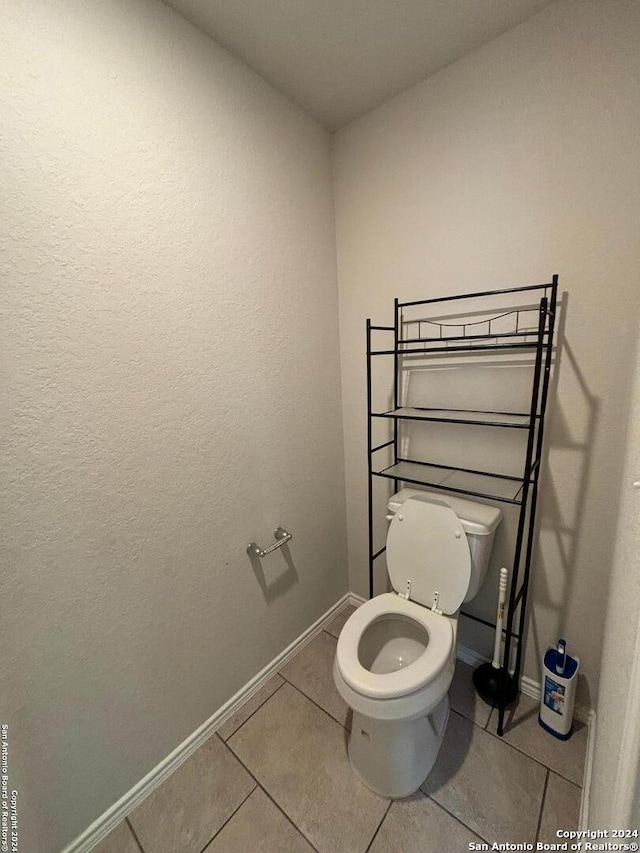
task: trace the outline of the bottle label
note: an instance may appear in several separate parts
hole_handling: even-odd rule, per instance
[[[544,692],[544,704],[555,713],[561,715],[564,713],[565,691],[565,686],[558,683],[552,679],[547,675],[545,675]]]

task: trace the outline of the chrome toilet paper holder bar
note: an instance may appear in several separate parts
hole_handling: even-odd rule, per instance
[[[247,548],[247,552],[250,556],[262,558],[281,547],[292,539],[292,534],[288,533],[284,528],[279,527],[274,531],[274,535],[277,541],[269,547],[263,550],[254,542],[250,543]]]

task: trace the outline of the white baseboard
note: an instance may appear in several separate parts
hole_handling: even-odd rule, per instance
[[[596,727],[597,719],[595,710],[591,708],[587,722],[588,729],[587,744],[583,783],[579,822],[579,829],[584,830],[589,828],[589,814],[590,794],[593,771],[593,762],[596,734]]]
[[[64,849],[63,853],[87,853],[103,839],[138,805],[191,755],[283,666],[306,645],[348,604],[360,605],[363,599],[348,592],[265,667],[130,790]]]
[[[490,659],[478,653],[474,650],[459,643],[456,647],[456,657],[464,663],[472,667],[476,667],[483,663],[489,662]]]

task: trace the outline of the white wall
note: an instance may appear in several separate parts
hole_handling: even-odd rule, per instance
[[[3,420],[9,419],[2,459],[2,721],[10,724],[11,784],[19,789],[21,850],[57,851],[98,817],[347,590],[346,547],[334,233],[328,136],[316,123],[157,0],[16,1],[4,5],[0,51],[0,182],[2,186]],[[278,523],[293,532],[290,569],[281,553],[263,562],[264,578],[257,577],[245,552],[249,540],[268,545]]]
[[[640,814],[640,522],[638,508],[640,493],[632,484],[640,480],[640,348],[637,355],[632,403],[628,424],[627,447],[622,480],[620,510],[615,537],[616,542],[611,580],[611,588],[606,615],[603,648],[601,682],[597,706],[596,737],[590,795],[589,824],[590,828],[637,828]]]
[[[640,4],[615,0],[570,0],[553,5],[527,22],[348,126],[335,136],[334,161],[350,577],[353,591],[367,593],[366,451],[364,328],[367,316],[380,325],[393,322],[393,297],[407,300],[550,281],[551,273],[559,272],[564,305],[560,319],[561,346],[557,388],[552,389],[547,461],[542,476],[540,532],[534,567],[534,616],[528,642],[525,674],[539,681],[539,659],[544,647],[562,633],[582,659],[584,675],[578,700],[593,703],[597,690],[603,622],[613,548],[629,384],[638,309],[640,82]],[[462,638],[488,653],[492,637],[466,631]]]

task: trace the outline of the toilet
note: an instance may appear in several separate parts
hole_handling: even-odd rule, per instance
[[[387,570],[394,592],[378,595],[361,605],[345,623],[338,640],[333,672],[337,690],[353,711],[348,751],[353,770],[371,790],[396,799],[414,793],[428,776],[437,758],[449,717],[448,691],[454,672],[458,613],[461,605],[476,596],[486,575],[495,533],[503,515],[498,508],[447,495],[406,488],[389,498],[390,523],[386,543]]]

